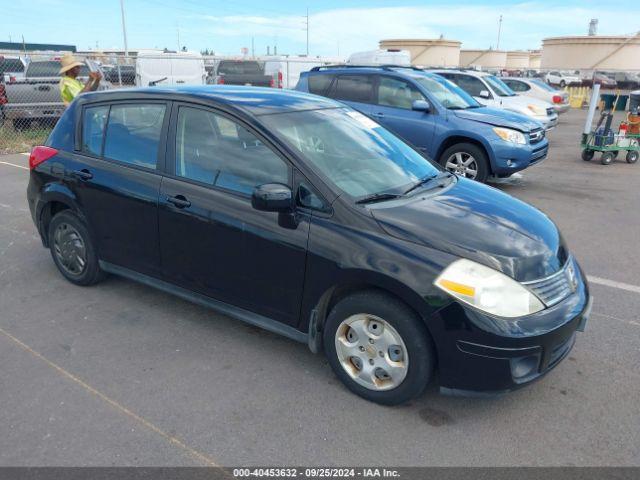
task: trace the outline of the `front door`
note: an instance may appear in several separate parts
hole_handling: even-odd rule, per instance
[[[433,148],[433,138],[435,127],[435,111],[428,112],[412,110],[412,104],[414,100],[428,101],[416,87],[405,80],[388,76],[380,76],[378,81],[377,104],[372,106],[371,116],[379,123],[432,157],[436,154]]]
[[[292,184],[290,165],[254,134],[232,118],[210,109],[183,104],[174,109],[167,151],[169,173],[163,180],[160,197],[159,226],[163,274],[169,281],[211,297],[291,325],[297,325],[303,288],[309,224],[305,217],[301,216],[297,225],[282,222],[279,213],[256,211],[251,204],[251,191],[258,185],[269,183]]]

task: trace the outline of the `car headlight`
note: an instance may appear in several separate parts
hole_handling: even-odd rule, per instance
[[[460,259],[449,265],[438,277],[434,283],[439,288],[461,301],[492,315],[509,318],[519,317],[535,313],[545,308],[542,302],[529,290],[513,279],[493,269],[467,259]]]
[[[526,140],[524,135],[520,132],[516,130],[500,127],[494,127],[493,130],[499,137],[508,142],[519,144],[526,144]]]
[[[536,105],[531,104],[526,107],[535,115],[540,116],[546,116],[547,114],[546,109],[543,108]]]

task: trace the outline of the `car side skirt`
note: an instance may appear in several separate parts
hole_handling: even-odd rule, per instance
[[[154,278],[129,269],[100,260],[99,264],[101,269],[112,274],[124,277],[174,295],[197,304],[207,307],[233,318],[302,343],[308,343],[308,334],[273,319],[258,314],[186,289],[165,281]]]

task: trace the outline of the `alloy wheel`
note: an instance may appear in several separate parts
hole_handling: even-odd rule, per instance
[[[407,375],[409,363],[407,349],[400,335],[388,322],[376,316],[365,314],[355,314],[341,322],[336,331],[335,338],[336,354],[343,369],[356,383],[370,390],[383,391],[392,389],[400,385]]]
[[[457,152],[448,157],[444,167],[450,172],[467,178],[474,179],[478,176],[478,167],[476,159],[471,154],[464,152]]]

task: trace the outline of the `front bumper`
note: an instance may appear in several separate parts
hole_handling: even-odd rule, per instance
[[[438,349],[440,385],[442,393],[481,396],[500,394],[520,388],[539,379],[548,373],[568,356],[574,345],[577,331],[583,331],[590,314],[592,301],[583,275],[580,271],[581,282],[576,291],[560,303],[535,314],[511,321],[496,319],[455,302],[441,310],[431,324]]]
[[[548,141],[544,139],[534,144],[519,145],[511,144],[504,142],[499,143],[494,142],[492,145],[495,156],[495,160],[492,166],[493,173],[497,176],[506,176],[525,169],[541,162],[547,157],[548,151]]]

